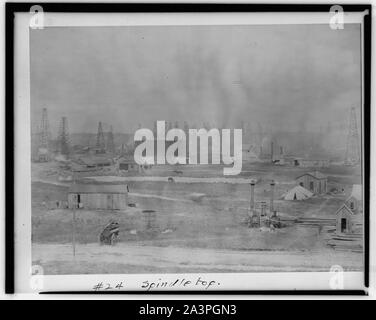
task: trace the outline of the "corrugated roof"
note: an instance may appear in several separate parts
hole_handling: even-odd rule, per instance
[[[297,179],[303,176],[308,175],[309,175],[317,179],[326,179],[327,177],[327,176],[318,171],[313,171],[315,172],[308,172],[301,175],[296,178]]]
[[[125,184],[118,185],[112,184],[72,184],[69,189],[68,193],[102,193],[119,194],[123,194],[127,193],[127,185]]]

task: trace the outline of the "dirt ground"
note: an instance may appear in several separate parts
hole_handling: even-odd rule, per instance
[[[72,255],[73,223],[71,210],[65,209],[47,210],[43,205],[43,201],[66,200],[68,184],[59,182],[53,172],[53,166],[48,164],[51,175],[46,175],[42,164],[34,164],[32,188],[32,227],[33,261],[44,266],[48,274],[72,273],[74,269],[79,273],[115,273],[150,272],[214,272],[218,270],[242,272],[255,271],[327,270],[332,264],[341,264],[345,269],[360,270],[362,266],[361,254],[351,252],[339,252],[326,246],[325,234],[318,228],[301,226],[290,222],[285,228],[273,231],[247,228],[245,221],[249,213],[249,183],[228,183],[208,181],[196,182],[184,182],[151,181],[147,179],[127,181],[130,190],[129,199],[136,207],[121,211],[76,210],[75,237],[78,251],[74,261]],[[274,206],[281,218],[294,219],[301,217],[333,217],[336,211],[346,198],[348,194],[326,195],[303,201],[281,201],[280,196],[294,184],[294,178],[302,169],[274,167],[272,172],[269,166],[249,167],[249,176],[258,179],[255,195],[256,201],[269,201],[269,179],[277,181]],[[118,241],[115,247],[103,247],[98,244],[98,236],[103,227],[112,219],[120,223],[120,231]],[[333,185],[340,184],[348,191],[358,178],[346,169],[335,168],[329,181]],[[196,172],[191,175],[183,174],[184,177],[206,178],[202,175],[195,177]],[[216,177],[211,169],[210,177]],[[112,177],[102,177],[108,180]]]
[[[252,251],[187,248],[144,246],[126,244],[122,243],[112,247],[104,247],[96,244],[80,245],[76,246],[76,254],[73,258],[72,245],[52,244],[34,244],[32,248],[33,252],[34,263],[43,265],[45,274],[57,274],[124,273],[183,273],[206,272],[275,272],[324,271],[328,272],[333,265],[342,265],[345,271],[359,271],[359,262],[362,258],[361,254],[348,255],[344,252],[336,252],[332,250],[308,251]]]

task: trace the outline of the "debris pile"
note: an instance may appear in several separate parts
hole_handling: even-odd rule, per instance
[[[114,245],[115,241],[117,238],[119,234],[119,223],[113,221],[106,225],[100,235],[100,244],[103,245],[103,244],[108,245]]]

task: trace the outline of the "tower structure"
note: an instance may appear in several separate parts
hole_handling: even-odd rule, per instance
[[[107,148],[108,152],[113,153],[115,153],[115,147],[114,142],[113,129],[111,125],[110,130],[108,133],[107,144]]]
[[[66,117],[62,117],[60,123],[58,139],[59,150],[60,154],[67,156],[69,155],[70,151],[70,144],[68,126],[67,119]]]
[[[38,156],[38,161],[42,162],[46,162],[50,160],[49,149],[49,140],[50,136],[47,109],[43,108],[41,121],[39,131],[39,135]]]
[[[105,153],[105,139],[103,131],[102,124],[103,123],[99,122],[98,127],[98,129],[96,141],[96,153]]]
[[[359,164],[360,160],[359,135],[357,126],[356,113],[355,109],[353,106],[350,110],[350,115],[348,131],[346,148],[345,163],[345,164],[350,165],[354,165]]]

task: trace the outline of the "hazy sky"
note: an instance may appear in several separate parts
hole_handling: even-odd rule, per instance
[[[350,106],[360,107],[360,25],[345,25],[344,30],[331,30],[327,24],[321,25],[227,26],[107,27],[53,27],[30,31],[31,69],[31,95],[32,121],[38,121],[43,107],[48,109],[51,128],[54,133],[60,116],[67,116],[70,132],[96,132],[98,120],[104,122],[105,128],[112,124],[115,132],[132,132],[140,122],[145,127],[152,127],[152,120],[188,121],[200,125],[205,121],[238,128],[241,120],[273,126],[277,129],[294,130],[305,124],[308,129],[326,125],[328,121],[346,120]]]

